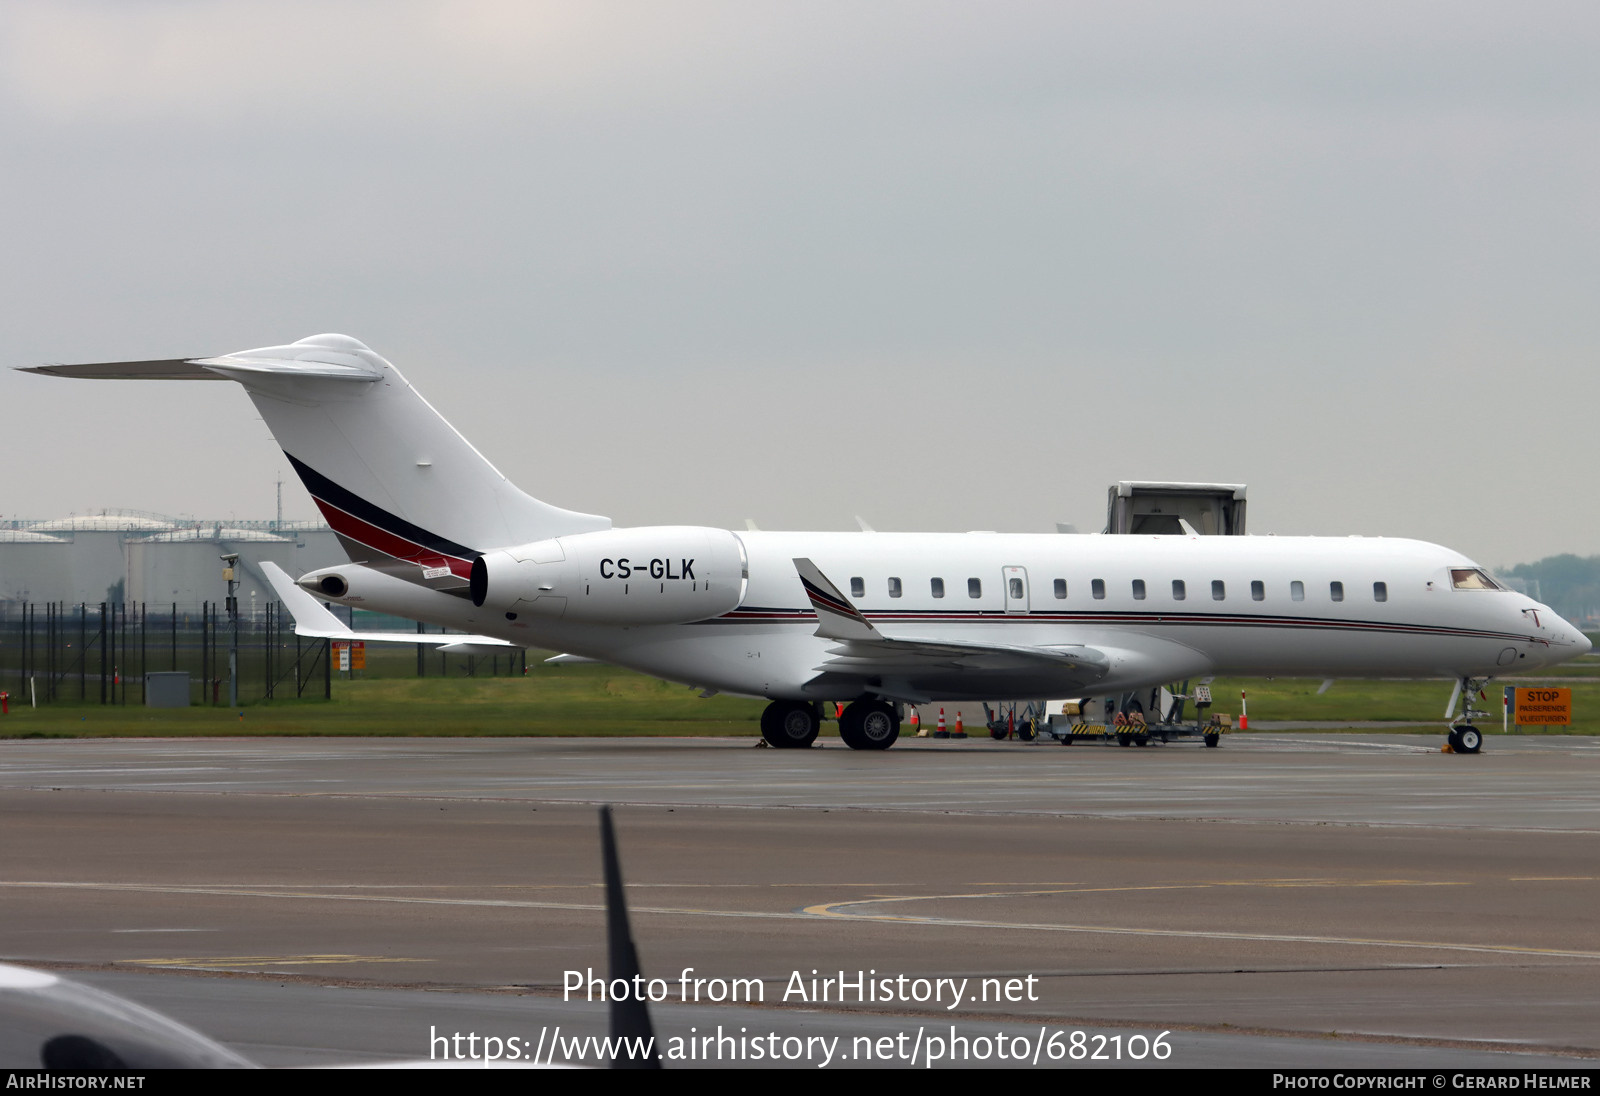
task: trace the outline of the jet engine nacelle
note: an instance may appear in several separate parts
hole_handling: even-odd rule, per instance
[[[375,606],[387,613],[459,627],[466,627],[465,606],[460,599],[394,575],[359,564],[345,564],[310,572],[295,581],[297,585],[321,600],[357,608]]]
[[[509,620],[520,614],[578,622],[614,625],[685,623],[716,617],[736,607],[742,600],[746,578],[746,559],[741,541],[729,531],[698,527],[669,526],[614,529],[566,536],[486,553],[474,561],[469,584],[473,605],[507,613]]]

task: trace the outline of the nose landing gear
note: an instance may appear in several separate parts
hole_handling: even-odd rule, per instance
[[[1472,707],[1474,702],[1490,680],[1461,677],[1456,683],[1446,715],[1454,717],[1450,723],[1447,738],[1450,750],[1455,753],[1474,754],[1480,752],[1482,744],[1482,733],[1473,724],[1473,718],[1490,715],[1488,711]],[[1458,716],[1454,716],[1457,697],[1462,697],[1462,713]]]

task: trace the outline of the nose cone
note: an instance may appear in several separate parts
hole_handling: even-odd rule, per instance
[[[1527,599],[1521,613],[1524,627],[1531,623],[1533,627],[1530,639],[1544,647],[1532,646],[1525,654],[1536,666],[1549,667],[1588,653],[1592,647],[1591,641],[1577,626],[1566,620],[1548,606]]]
[[[1541,605],[1539,615],[1549,621],[1548,634],[1551,644],[1552,661],[1559,662],[1583,655],[1592,650],[1592,643],[1584,633],[1574,624],[1564,619],[1547,607]]]

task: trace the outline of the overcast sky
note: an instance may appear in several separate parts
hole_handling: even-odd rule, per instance
[[[536,497],[632,523],[851,529],[857,513],[882,530],[1099,530],[1109,483],[1124,478],[1247,482],[1254,532],[1409,535],[1452,545],[1492,566],[1600,548],[1595,482],[1600,389],[1600,7],[1590,3],[861,3],[61,2],[0,5],[0,333],[6,365],[218,354],[338,330],[386,355],[513,480]],[[6,370],[0,375],[1,517],[49,518],[119,506],[208,517],[271,517],[280,473],[288,518],[315,515],[250,403],[234,385],[57,381]]]

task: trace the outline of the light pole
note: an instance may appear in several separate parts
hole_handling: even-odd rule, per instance
[[[239,557],[235,552],[219,556],[225,564],[223,574],[227,587],[227,594],[225,606],[229,619],[231,632],[229,656],[229,705],[235,709],[238,705],[238,606],[236,594],[238,583],[235,577],[235,566]]]

